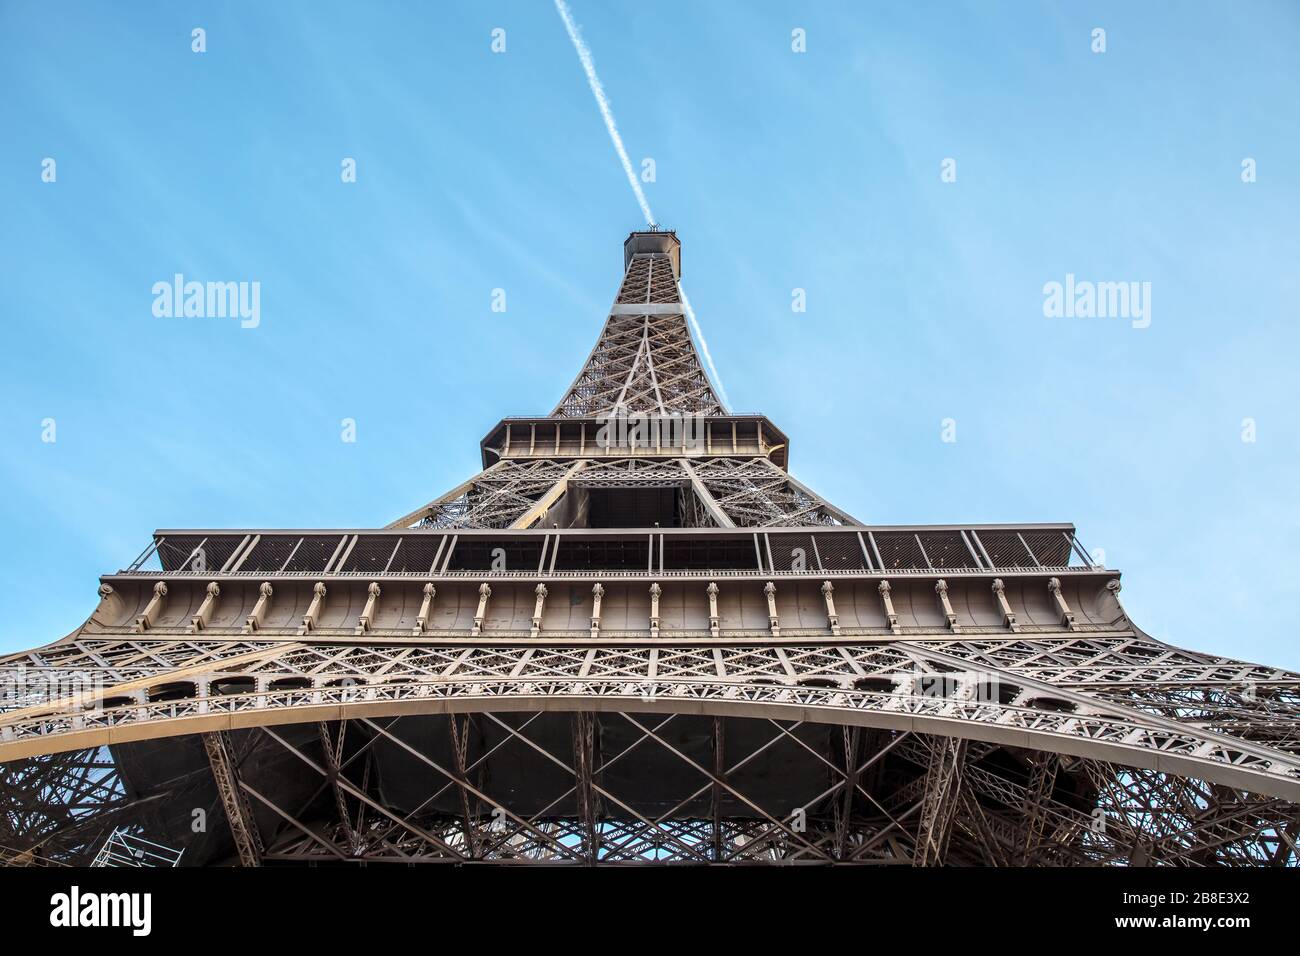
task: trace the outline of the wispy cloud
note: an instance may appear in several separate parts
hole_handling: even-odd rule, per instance
[[[612,142],[647,225],[655,225],[656,221],[623,142],[602,84],[597,74],[590,49],[585,42],[565,0],[555,0],[555,5],[576,51]],[[695,337],[698,341],[713,382],[724,405],[731,406],[719,376],[698,320],[684,290],[679,282],[678,286],[684,309]]]

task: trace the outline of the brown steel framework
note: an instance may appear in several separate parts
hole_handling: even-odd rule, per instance
[[[104,846],[144,841],[188,865],[391,863],[1085,865],[1296,865],[1300,823],[1300,674],[1163,645],[1134,626],[1119,600],[1119,572],[1095,565],[1069,525],[864,526],[789,475],[789,439],[764,416],[727,411],[698,361],[678,291],[681,247],[672,233],[634,232],[625,245],[624,280],[594,350],[550,417],[504,419],[483,438],[481,473],[382,529],[160,530],[129,568],[101,577],[96,611],[67,639],[0,659],[0,864],[88,864]]]

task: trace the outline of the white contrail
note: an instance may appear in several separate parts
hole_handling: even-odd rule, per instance
[[[648,224],[654,224],[654,218],[643,190],[624,146],[602,85],[597,75],[591,54],[573,19],[567,3],[562,0],[555,0],[556,8],[564,22],[570,38],[576,50],[614,146],[622,164],[629,182]]]
[[[583,39],[565,0],[555,0],[555,6],[565,25],[579,58],[609,134],[633,192],[648,226],[656,224],[646,196],[636,175],[613,116],[609,103],[595,69],[594,62],[590,50]],[[684,290],[679,281],[678,286],[684,310],[699,344],[713,381],[716,385],[724,406],[731,406],[715,366],[701,328]]]
[[[692,307],[680,282],[678,288],[684,309],[696,336],[699,341],[703,355],[711,373],[712,380],[717,386],[722,403],[728,409],[731,404],[715,367],[706,341]]]

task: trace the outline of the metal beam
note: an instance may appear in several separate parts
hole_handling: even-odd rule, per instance
[[[240,786],[239,776],[233,753],[233,747],[229,734],[223,731],[205,733],[201,735],[216,787],[224,809],[232,836],[242,865],[248,867],[260,866],[264,848],[255,818]]]
[[[930,763],[925,778],[923,805],[917,837],[917,848],[914,860],[915,866],[929,866],[942,865],[946,857],[954,818],[959,805],[963,772],[965,768],[968,740],[950,737],[934,738]]]

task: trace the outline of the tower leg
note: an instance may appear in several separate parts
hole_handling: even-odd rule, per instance
[[[925,792],[914,860],[915,866],[928,866],[941,865],[945,862],[954,819],[958,807],[968,744],[965,739],[944,737],[936,738],[925,780]]]
[[[215,782],[242,865],[250,867],[260,866],[264,848],[251,809],[239,783],[238,772],[233,755],[233,748],[228,732],[209,732],[202,735],[204,745]]]

